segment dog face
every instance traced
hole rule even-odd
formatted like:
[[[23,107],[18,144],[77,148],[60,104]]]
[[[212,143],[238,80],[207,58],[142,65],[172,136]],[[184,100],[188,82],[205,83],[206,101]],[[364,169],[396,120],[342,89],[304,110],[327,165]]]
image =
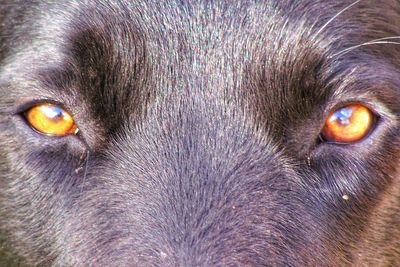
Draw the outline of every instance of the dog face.
[[[4,1],[0,5],[0,187],[2,228],[11,247],[33,264],[68,266],[343,266],[351,265],[392,266],[400,265],[400,174],[398,158],[400,151],[399,121],[400,109],[400,51],[398,47],[400,4],[396,0],[370,1],[226,1],[195,3],[176,1],[88,1]],[[74,122],[74,131],[56,135],[33,124],[38,107],[46,105]],[[356,136],[343,130],[356,129]]]

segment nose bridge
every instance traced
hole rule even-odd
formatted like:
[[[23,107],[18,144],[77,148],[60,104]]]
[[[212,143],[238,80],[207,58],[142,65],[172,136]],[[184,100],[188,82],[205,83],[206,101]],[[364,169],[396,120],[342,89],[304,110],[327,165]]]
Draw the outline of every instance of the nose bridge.
[[[182,136],[180,140],[176,140],[176,149],[166,162],[172,163],[162,176],[166,186],[160,210],[164,212],[165,219],[162,224],[167,246],[160,249],[170,258],[176,257],[183,266],[212,266],[218,263],[215,259],[224,259],[228,261],[238,256],[251,262],[257,262],[256,258],[266,258],[272,253],[264,250],[262,257],[248,249],[252,246],[252,240],[244,237],[249,236],[255,239],[265,248],[271,243],[278,242],[280,233],[274,232],[276,222],[270,220],[275,216],[274,205],[276,194],[271,191],[271,187],[277,188],[284,183],[288,183],[281,171],[282,163],[275,148],[270,144],[261,145],[249,133],[237,126],[226,127],[221,123],[216,123],[206,130],[204,125],[194,133],[190,131],[191,135]],[[282,218],[288,218],[289,211],[282,206],[278,212]]]
[[[221,176],[223,172],[230,172],[230,168],[245,162],[250,166],[252,165],[244,155],[259,157],[261,161],[277,151],[267,133],[256,129],[255,119],[245,107],[242,92],[242,80],[240,73],[241,69],[232,63],[232,57],[229,61],[223,51],[211,47],[181,62],[176,61],[171,68],[174,79],[163,80],[158,86],[164,88],[163,93],[158,95],[156,103],[150,112],[148,121],[156,122],[156,125],[141,126],[151,130],[147,138],[153,139],[155,146],[153,151],[165,156],[165,162],[169,162],[174,169],[184,175],[183,171],[188,171],[191,175],[202,172],[205,176]],[[254,162],[259,161],[256,157]]]
[[[111,209],[124,211],[115,216],[115,228],[126,227],[121,232],[128,232],[125,243],[134,244],[148,244],[158,253],[153,257],[178,262],[192,262],[194,266],[208,266],[219,265],[214,260],[220,258],[221,252],[225,258],[235,257],[233,248],[243,251],[252,246],[246,235],[251,235],[261,240],[265,248],[274,237],[266,230],[267,226],[255,223],[263,219],[267,220],[273,216],[270,208],[274,198],[274,194],[269,194],[271,183],[284,180],[280,170],[283,165],[282,157],[267,134],[255,129],[254,123],[243,108],[239,94],[240,82],[238,71],[232,63],[221,57],[205,53],[204,57],[197,56],[162,69],[171,73],[160,73],[160,77],[169,77],[157,81],[157,94],[155,100],[147,111],[146,118],[130,128],[113,149],[113,173],[105,174],[112,178],[108,182],[105,192],[116,191],[115,206]],[[250,257],[244,252],[243,257]]]
[[[182,100],[166,113],[152,112],[139,128],[132,128],[117,142],[118,146],[112,148],[110,168],[105,168],[110,172],[103,175],[106,184],[100,191],[105,194],[99,199],[113,199],[102,203],[90,203],[102,210],[108,210],[114,218],[107,223],[125,235],[120,238],[126,244],[143,249],[139,244],[147,244],[151,251],[134,250],[127,251],[137,257],[141,252],[144,258],[141,262],[154,259],[182,266],[216,266],[219,259],[233,259],[239,257],[254,262],[249,249],[252,245],[249,235],[260,241],[261,246],[266,247],[272,242],[280,242],[273,233],[275,222],[267,222],[275,216],[273,209],[276,195],[271,189],[288,183],[282,170],[285,163],[283,157],[268,137],[256,132],[241,113],[230,113],[214,103],[211,105],[203,98],[198,101],[194,97],[189,104]],[[281,208],[278,218],[286,218],[290,212]],[[113,234],[105,230],[103,235]],[[264,256],[254,255],[267,258],[268,252]],[[116,243],[116,252],[120,246]]]

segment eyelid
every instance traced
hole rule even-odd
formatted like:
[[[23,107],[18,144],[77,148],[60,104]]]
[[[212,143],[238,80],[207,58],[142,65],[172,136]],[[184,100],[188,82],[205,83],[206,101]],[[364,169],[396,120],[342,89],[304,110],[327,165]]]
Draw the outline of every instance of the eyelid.
[[[29,100],[25,101],[17,106],[12,113],[15,115],[23,115],[26,111],[35,106],[44,103],[46,103],[62,107],[62,108],[70,114],[73,114],[73,112],[65,106],[65,104],[59,101],[51,99],[45,98],[38,98],[40,99]]]

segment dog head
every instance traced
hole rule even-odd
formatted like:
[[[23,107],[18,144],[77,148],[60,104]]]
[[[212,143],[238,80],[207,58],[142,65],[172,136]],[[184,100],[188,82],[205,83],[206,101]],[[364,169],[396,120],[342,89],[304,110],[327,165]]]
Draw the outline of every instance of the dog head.
[[[400,174],[398,156],[400,152],[399,120],[400,108],[400,51],[398,47],[400,8],[398,1],[386,0],[378,5],[373,1],[239,1],[232,3],[225,1],[194,3],[175,1],[122,1],[8,2],[0,5],[0,162],[2,227],[13,247],[31,263],[52,265],[135,266],[296,266],[369,264],[374,266],[400,263]],[[42,104],[50,105],[70,115],[77,128],[68,134],[56,135],[34,129],[28,113]],[[345,107],[366,109],[370,120],[364,133],[356,139],[339,139],[327,123]]]

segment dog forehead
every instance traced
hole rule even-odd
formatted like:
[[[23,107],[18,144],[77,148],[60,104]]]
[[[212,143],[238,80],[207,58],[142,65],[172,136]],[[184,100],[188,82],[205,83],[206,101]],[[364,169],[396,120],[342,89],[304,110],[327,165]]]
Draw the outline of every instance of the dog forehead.
[[[316,12],[319,2],[310,5],[310,1],[301,1],[296,5],[278,1],[260,2],[238,1],[233,5],[223,1],[186,2],[176,1],[149,2],[107,1],[100,3],[93,1],[70,2],[38,3],[39,6],[46,5],[45,11],[36,12],[40,18],[32,27],[37,36],[31,37],[35,41],[28,49],[27,56],[32,57],[32,49],[36,50],[48,64],[53,61],[61,62],[72,69],[80,83],[72,88],[79,88],[78,93],[91,100],[95,114],[106,117],[110,114],[132,114],[151,100],[157,99],[156,103],[166,103],[170,100],[172,106],[179,102],[193,105],[199,99],[215,106],[225,106],[229,102],[239,106],[252,105],[259,109],[263,107],[265,116],[275,114],[291,105],[306,96],[309,103],[314,96],[307,86],[299,86],[299,81],[309,84],[315,81],[302,78],[314,76],[314,67],[320,63],[322,46],[308,32],[315,21],[324,16],[323,11]],[[335,16],[330,10],[325,16]],[[193,99],[190,103],[182,98]]]
[[[225,97],[227,93],[241,99],[243,95],[235,95],[242,84],[244,78],[250,78],[255,81],[254,77],[244,77],[258,75],[271,80],[280,72],[287,70],[286,66],[296,61],[305,61],[304,50],[308,50],[305,40],[305,27],[298,26],[296,22],[288,23],[286,18],[273,2],[268,5],[243,2],[232,6],[221,1],[216,3],[188,4],[169,2],[156,4],[112,2],[93,8],[88,5],[80,5],[70,12],[75,14],[64,25],[64,31],[68,37],[69,45],[68,50],[72,50],[75,58],[82,69],[108,72],[110,76],[118,77],[120,85],[126,80],[125,87],[113,86],[111,90],[118,92],[131,90],[132,77],[137,80],[147,77],[147,82],[154,82],[153,86],[161,88],[165,95],[189,88],[193,94],[208,91]],[[64,14],[60,20],[65,20]]]

